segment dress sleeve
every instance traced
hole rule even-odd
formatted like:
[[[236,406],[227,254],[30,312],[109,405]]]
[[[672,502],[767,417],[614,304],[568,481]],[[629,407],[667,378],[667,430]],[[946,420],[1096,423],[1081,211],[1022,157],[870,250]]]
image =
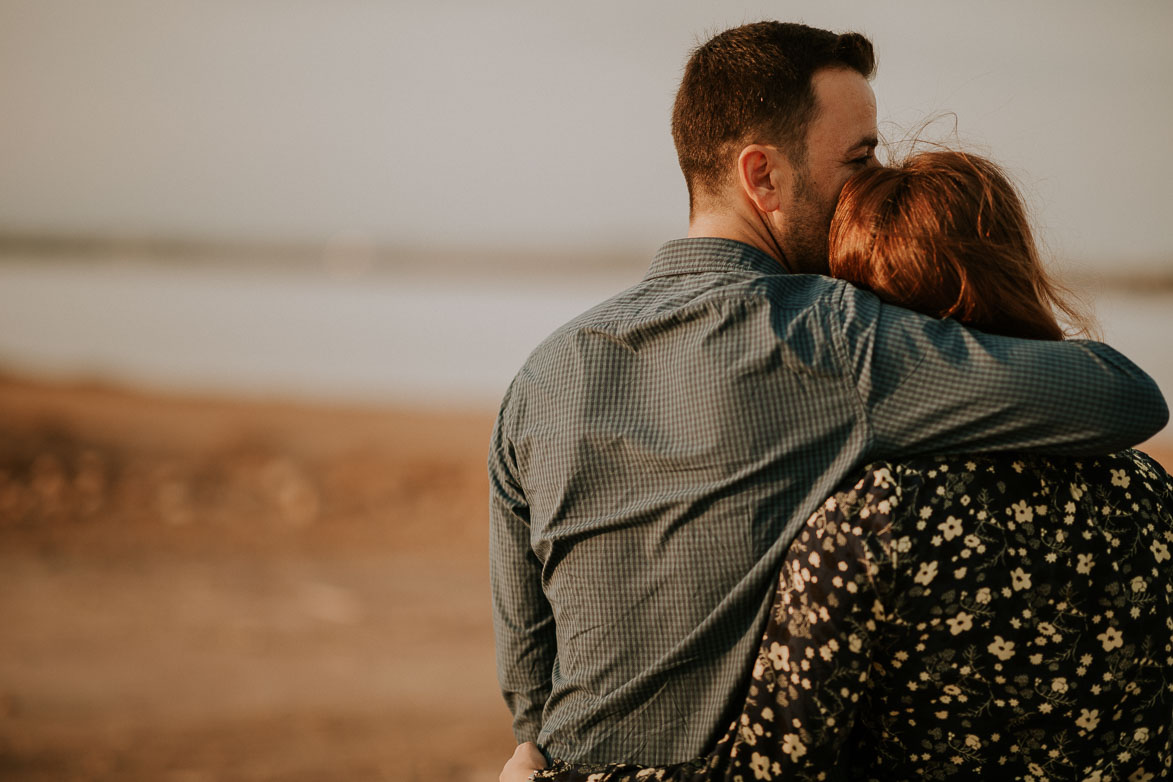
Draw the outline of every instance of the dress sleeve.
[[[542,567],[530,544],[529,510],[524,493],[516,477],[512,452],[503,430],[504,407],[494,427],[489,456],[490,516],[490,575],[498,677],[500,687],[513,716],[513,730],[518,742],[536,741],[541,727],[543,710],[551,690],[552,672],[556,654],[556,644],[552,611],[542,589]]]
[[[753,671],[745,709],[731,735],[725,738],[731,765],[752,772],[755,779],[824,779],[849,765],[850,740],[862,704],[867,703],[877,635],[888,618],[887,600],[893,565],[886,555],[891,516],[898,506],[895,481],[887,466],[879,465],[869,469],[855,486],[832,497],[816,512],[793,543],[784,562],[776,596]]]
[[[1070,455],[1117,450],[1137,444],[1159,431],[1168,421],[1168,407],[1154,380],[1118,352],[1104,344],[1084,340],[1050,341],[1021,339],[988,334],[965,327],[951,319],[939,320],[882,302],[873,295],[846,284],[840,290],[838,312],[846,361],[858,389],[873,436],[874,454],[881,456],[1019,450]]]

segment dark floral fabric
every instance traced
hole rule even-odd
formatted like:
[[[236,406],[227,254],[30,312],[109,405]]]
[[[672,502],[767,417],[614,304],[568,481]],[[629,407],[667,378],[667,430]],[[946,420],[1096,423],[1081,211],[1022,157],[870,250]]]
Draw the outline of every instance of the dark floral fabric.
[[[955,457],[871,465],[856,485],[833,496],[810,520],[788,553],[741,713],[710,756],[675,766],[582,768],[556,762],[535,778],[573,782],[827,780],[987,779],[1144,781],[1168,777],[1173,763],[1173,482],[1160,466],[1138,451],[1100,457],[1011,461],[1008,457]]]

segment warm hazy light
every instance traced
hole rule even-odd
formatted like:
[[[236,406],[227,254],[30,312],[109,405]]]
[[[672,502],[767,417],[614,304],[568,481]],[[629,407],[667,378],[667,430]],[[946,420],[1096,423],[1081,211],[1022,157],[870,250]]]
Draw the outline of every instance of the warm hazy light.
[[[668,129],[669,105],[690,45],[722,27],[782,13],[810,24],[869,33],[880,52],[877,92],[884,131],[894,135],[936,112],[956,111],[961,136],[1018,176],[1063,278],[1130,275],[1134,287],[1092,290],[1107,338],[1173,392],[1173,291],[1151,283],[1173,279],[1173,234],[1168,229],[1173,91],[1172,3],[1150,0],[1128,3],[755,2],[412,3],[0,0],[0,779],[150,781],[341,779],[446,782],[493,779],[514,745],[494,674],[487,567],[486,450],[496,404],[528,352],[555,326],[639,279],[658,244],[686,233],[687,204]],[[1145,447],[1173,467],[1170,432]]]
[[[832,29],[860,29],[876,41],[880,64],[875,86],[884,133],[896,136],[934,112],[956,112],[961,136],[1021,176],[1048,243],[1059,257],[1106,268],[1173,261],[1173,236],[1165,229],[1173,164],[1165,130],[1173,124],[1173,94],[1163,83],[1173,68],[1173,4],[1151,1],[1124,5],[1056,0],[1024,4],[814,2],[715,4],[699,0],[634,6],[614,0],[576,7],[514,1],[502,3],[154,3],[142,0],[81,4],[59,0],[8,0],[0,5],[0,105],[4,106],[5,153],[0,159],[0,230],[326,241],[352,235],[391,245],[634,247],[642,255],[685,230],[686,199],[668,134],[668,107],[687,51],[696,39],[724,26],[778,14]]]

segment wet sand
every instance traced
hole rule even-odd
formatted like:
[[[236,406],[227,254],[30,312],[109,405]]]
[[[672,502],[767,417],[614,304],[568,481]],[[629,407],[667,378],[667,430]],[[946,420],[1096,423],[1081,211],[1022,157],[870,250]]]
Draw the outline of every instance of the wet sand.
[[[0,388],[0,778],[16,780],[431,780],[493,780],[512,747],[508,715],[496,689],[489,617],[484,461],[492,414],[485,412],[367,409],[186,398],[94,387],[51,385],[5,379]],[[1166,465],[1173,465],[1173,450],[1148,449]]]

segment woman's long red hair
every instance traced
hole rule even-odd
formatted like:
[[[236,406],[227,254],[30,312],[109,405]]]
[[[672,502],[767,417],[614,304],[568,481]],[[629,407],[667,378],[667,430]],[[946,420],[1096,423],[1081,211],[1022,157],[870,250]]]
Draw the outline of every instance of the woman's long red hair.
[[[1023,203],[1007,177],[997,165],[981,157],[948,149],[917,153],[896,167],[867,169],[853,176],[844,187],[830,228],[830,274],[871,290],[886,301],[941,318],[950,317],[987,332],[1038,339],[1061,340],[1065,335],[1054,314],[1056,307],[1081,330],[1088,331],[1088,322],[1047,274],[1040,259]]]

